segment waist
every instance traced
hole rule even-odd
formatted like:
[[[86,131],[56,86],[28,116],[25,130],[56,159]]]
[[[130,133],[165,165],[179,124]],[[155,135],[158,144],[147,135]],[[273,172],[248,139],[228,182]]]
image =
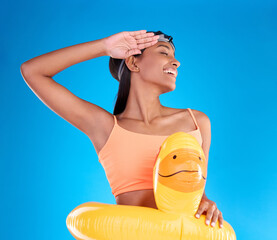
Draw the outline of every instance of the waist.
[[[139,206],[152,208],[157,209],[156,203],[155,200],[154,193],[153,189],[144,189],[142,190],[138,190],[126,192],[122,193],[117,195],[116,200],[117,205],[124,205]]]

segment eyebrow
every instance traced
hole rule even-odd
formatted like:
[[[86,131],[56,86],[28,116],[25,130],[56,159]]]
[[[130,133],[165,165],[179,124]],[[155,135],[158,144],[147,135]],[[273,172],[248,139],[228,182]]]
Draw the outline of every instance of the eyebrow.
[[[167,45],[161,44],[160,44],[155,48],[161,47],[162,47],[162,46],[167,48],[169,51],[170,49]],[[173,51],[174,56],[175,58],[175,53]]]

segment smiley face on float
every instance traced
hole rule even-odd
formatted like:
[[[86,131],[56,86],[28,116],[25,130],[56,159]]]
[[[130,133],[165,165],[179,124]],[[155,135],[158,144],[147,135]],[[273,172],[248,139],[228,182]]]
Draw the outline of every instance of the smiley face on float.
[[[198,150],[187,148],[180,148],[169,153],[161,162],[159,166],[158,173],[158,181],[162,184],[174,190],[186,193],[187,192],[192,192],[200,189],[204,187],[205,185],[207,171],[205,157],[204,155],[200,156],[200,154]]]

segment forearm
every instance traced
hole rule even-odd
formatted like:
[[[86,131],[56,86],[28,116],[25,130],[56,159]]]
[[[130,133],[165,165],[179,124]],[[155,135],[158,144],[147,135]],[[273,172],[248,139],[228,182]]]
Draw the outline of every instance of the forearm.
[[[93,41],[82,43],[75,45],[56,50],[42,55],[38,56],[27,61],[22,64],[22,68],[27,67],[30,71],[41,74],[45,76],[52,77],[61,71],[75,64],[91,59],[107,55],[105,45],[104,39],[99,39]]]

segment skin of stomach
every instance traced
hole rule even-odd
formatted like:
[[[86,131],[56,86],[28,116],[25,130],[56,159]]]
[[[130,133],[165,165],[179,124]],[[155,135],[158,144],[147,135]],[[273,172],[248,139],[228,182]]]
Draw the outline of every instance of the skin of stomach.
[[[127,192],[117,195],[116,200],[117,205],[124,205],[139,206],[148,207],[152,208],[157,209],[156,202],[155,203],[154,193],[153,189],[146,189],[144,190],[139,190]]]

